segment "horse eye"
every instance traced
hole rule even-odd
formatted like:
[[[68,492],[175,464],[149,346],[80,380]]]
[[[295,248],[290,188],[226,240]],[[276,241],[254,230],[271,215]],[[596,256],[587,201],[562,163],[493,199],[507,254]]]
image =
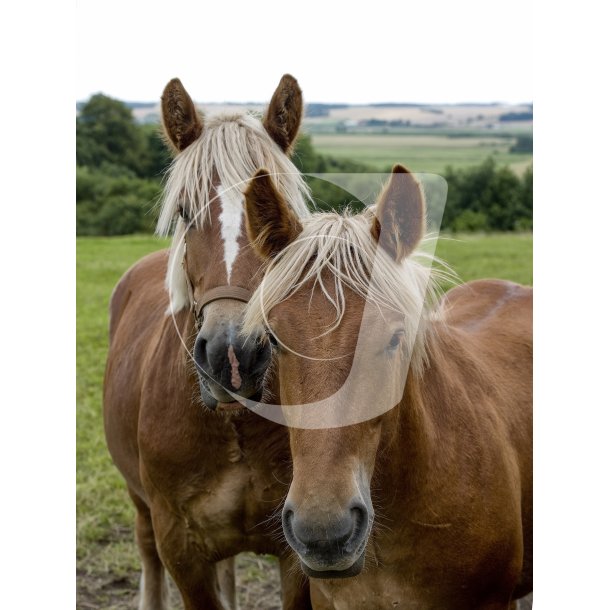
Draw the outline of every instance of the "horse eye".
[[[388,349],[392,350],[396,349],[399,345],[403,336],[405,334],[403,330],[399,330],[394,333],[391,338],[388,344]]]
[[[266,329],[266,334],[270,343],[273,347],[277,347],[278,345],[278,341],[274,334],[272,333],[270,329]]]
[[[188,214],[185,209],[184,205],[180,204],[178,210],[179,214],[183,220],[187,223],[189,223],[190,219]]]

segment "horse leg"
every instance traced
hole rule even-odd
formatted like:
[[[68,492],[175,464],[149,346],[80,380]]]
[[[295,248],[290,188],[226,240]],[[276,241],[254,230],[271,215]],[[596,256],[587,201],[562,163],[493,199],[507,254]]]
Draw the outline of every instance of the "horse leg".
[[[151,513],[158,551],[165,567],[174,581],[181,595],[185,610],[234,610],[235,588],[231,587],[232,577],[227,574],[231,559],[216,563],[206,556],[206,551],[192,538],[188,528],[181,519],[170,511],[158,510],[153,505]]]
[[[283,610],[312,610],[310,596],[309,580],[302,572],[294,555],[288,555],[279,558],[281,586],[282,600],[282,606]]]
[[[197,557],[197,553],[194,549],[191,553],[181,554],[179,560],[175,554],[172,558],[164,555],[164,561],[181,594],[185,610],[234,610],[235,590],[229,591],[227,595],[219,579],[218,568],[216,564]]]
[[[237,608],[236,598],[235,575],[235,557],[230,557],[230,558],[217,562],[216,567],[220,589],[224,598],[228,603],[231,609]]]
[[[130,495],[137,509],[136,522],[136,538],[142,565],[142,571],[140,581],[140,589],[139,610],[167,610],[168,589],[165,570],[158,553],[149,508],[136,493],[129,489]]]

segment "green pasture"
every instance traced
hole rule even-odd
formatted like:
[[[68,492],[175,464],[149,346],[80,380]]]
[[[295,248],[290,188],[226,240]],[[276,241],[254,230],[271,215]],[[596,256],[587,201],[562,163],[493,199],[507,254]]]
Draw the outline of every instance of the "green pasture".
[[[115,284],[127,268],[147,253],[165,246],[166,242],[147,235],[109,238],[77,238],[77,536],[78,608],[129,608],[137,589],[138,559],[133,537],[133,511],[122,480],[112,464],[105,446],[101,412],[103,375],[107,348],[108,300]],[[436,254],[452,266],[463,281],[485,277],[504,278],[527,284],[532,284],[532,234],[508,234],[445,236],[439,241]]]
[[[442,174],[449,164],[455,168],[462,168],[480,164],[491,155],[499,165],[509,165],[519,176],[532,160],[532,154],[518,154],[509,152],[510,147],[515,143],[515,138],[486,136],[456,137],[445,135],[421,134],[311,134],[314,149],[321,154],[364,163],[382,172],[397,163],[405,164],[412,171]]]
[[[528,285],[533,285],[533,271],[532,267],[533,249],[532,233],[470,234],[442,235],[438,240],[435,254],[449,265],[457,274],[459,279],[464,282],[475,279],[492,278],[505,279]]]

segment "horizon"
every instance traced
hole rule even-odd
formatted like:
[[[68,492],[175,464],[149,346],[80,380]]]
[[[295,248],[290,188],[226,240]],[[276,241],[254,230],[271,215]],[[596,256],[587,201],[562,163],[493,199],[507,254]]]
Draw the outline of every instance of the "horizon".
[[[468,101],[446,102],[391,101],[369,102],[354,102],[336,101],[326,102],[311,100],[313,101],[305,100],[303,105],[340,106],[352,106],[370,107],[393,106],[533,106],[533,101],[514,102],[500,101]],[[127,105],[156,105],[160,104],[160,95],[158,100],[140,99],[125,99],[108,94],[100,91],[91,94],[85,99],[77,99],[76,104],[85,104],[92,97],[100,94],[119,101]],[[229,105],[252,106],[263,106],[267,105],[269,100],[265,101],[256,101],[252,100],[246,101],[225,100],[219,101],[199,101],[193,97],[193,103],[201,105]]]

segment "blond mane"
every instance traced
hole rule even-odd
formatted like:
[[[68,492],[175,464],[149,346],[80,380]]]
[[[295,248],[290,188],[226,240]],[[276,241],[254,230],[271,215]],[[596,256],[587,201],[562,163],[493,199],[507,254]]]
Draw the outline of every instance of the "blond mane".
[[[243,330],[244,334],[261,335],[267,327],[267,317],[271,309],[291,296],[312,280],[320,289],[335,309],[335,319],[326,332],[331,332],[340,324],[346,309],[345,286],[378,308],[386,308],[404,315],[406,339],[412,347],[411,368],[417,373],[421,372],[426,361],[425,338],[429,319],[436,314],[440,280],[454,277],[450,269],[425,248],[436,240],[434,235],[424,239],[417,250],[400,265],[393,261],[383,249],[378,247],[370,232],[375,207],[370,207],[360,214],[319,213],[302,220],[303,230],[299,237],[269,263],[262,281],[246,308]],[[330,289],[322,279],[323,272],[329,273],[333,283]]]
[[[240,197],[248,182],[259,167],[268,167],[276,186],[300,218],[309,215],[307,202],[311,200],[309,188],[298,170],[266,132],[260,120],[248,113],[218,116],[208,120],[199,138],[174,158],[166,176],[156,234],[163,236],[173,235],[166,279],[166,286],[170,295],[170,308],[174,313],[189,305],[186,277],[182,268],[185,224],[178,212],[181,205],[198,228],[210,219],[210,194],[215,184],[221,184],[224,192],[236,190]]]

